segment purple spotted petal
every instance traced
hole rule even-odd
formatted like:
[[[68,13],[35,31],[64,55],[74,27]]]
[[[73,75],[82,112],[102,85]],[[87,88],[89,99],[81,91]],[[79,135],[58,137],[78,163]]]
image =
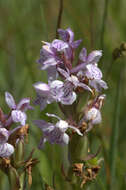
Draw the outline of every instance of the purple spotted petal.
[[[55,65],[53,66],[48,67],[47,71],[48,77],[48,81],[49,83],[52,82],[52,81],[57,79],[58,75],[58,73],[56,69],[56,66]]]
[[[14,150],[14,148],[11,144],[7,143],[3,143],[5,144],[1,144],[0,147],[0,157],[9,157],[13,154]]]
[[[76,99],[77,97],[76,93],[74,92],[69,93],[67,96],[63,96],[61,99],[61,103],[65,105],[72,105]]]
[[[69,69],[67,73],[65,70],[58,67],[57,69],[60,73],[63,77],[64,75],[64,78],[68,78],[70,76]]]
[[[13,97],[9,92],[5,92],[5,100],[8,106],[12,109],[16,109],[16,105],[15,101]]]
[[[55,126],[53,124],[45,122],[44,120],[34,120],[33,123],[39,127],[43,132],[45,136],[50,136],[50,134],[55,128]]]
[[[50,57],[52,58],[48,58],[45,62],[44,60],[42,67],[41,65],[41,70],[45,70],[49,68],[51,66],[56,66],[58,62],[56,61],[55,57]]]
[[[39,127],[41,130],[42,128],[42,130],[47,128],[50,127],[50,123],[47,122],[43,120],[34,120],[33,123]]]
[[[50,88],[48,84],[40,82],[38,82],[34,84],[33,87],[34,87],[36,91],[39,96],[47,96],[49,94]]]
[[[7,142],[9,135],[9,134],[8,130],[4,128],[0,128],[0,144],[2,144],[6,142]]]
[[[26,111],[28,109],[32,109],[32,107],[30,105],[30,98],[23,98],[17,105],[17,109],[19,110]]]
[[[101,79],[102,77],[102,73],[100,69],[96,66],[92,64],[88,64],[86,67],[86,70],[85,75],[86,75],[88,79]]]
[[[74,49],[78,48],[78,47],[82,41],[83,40],[78,40],[76,41],[75,41],[71,43],[71,47]]]
[[[107,89],[108,87],[106,82],[102,80],[93,79],[95,80],[91,80],[89,81],[89,85],[96,89],[96,91],[100,92],[102,89],[103,87],[103,89]]]
[[[13,110],[11,113],[12,120],[17,123],[18,122],[22,123],[21,124],[21,125],[25,125],[25,120],[26,122],[27,117],[25,113],[19,110]]]
[[[62,41],[63,40],[54,39],[56,40],[53,40],[52,44],[51,44],[53,48],[54,48],[58,51],[62,51],[67,48],[68,48],[68,44],[67,43]]]
[[[97,50],[93,51],[88,55],[87,60],[88,63],[97,63],[101,57],[102,55],[102,51],[100,50]]]
[[[87,58],[87,52],[86,48],[83,48],[80,53],[79,55],[79,59],[84,62],[86,62]]]
[[[69,39],[69,34],[66,30],[60,29],[58,29],[58,32],[63,41],[67,42]]]
[[[54,100],[59,102],[60,101],[62,96],[63,96],[63,82],[58,80],[56,80],[50,83],[50,91],[51,95],[50,93],[51,96]]]
[[[72,68],[70,72],[72,73],[76,73],[81,71],[85,69],[87,64],[86,62],[84,63],[82,63],[73,68]]]

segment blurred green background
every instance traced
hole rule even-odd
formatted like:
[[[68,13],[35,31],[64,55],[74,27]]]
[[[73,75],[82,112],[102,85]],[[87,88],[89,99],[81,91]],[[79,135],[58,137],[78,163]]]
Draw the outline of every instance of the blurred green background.
[[[107,95],[105,102],[104,108],[102,109],[103,121],[100,127],[101,142],[96,142],[103,145],[103,150],[100,155],[108,157],[109,160],[117,158],[115,163],[116,171],[114,185],[115,183],[115,190],[122,190],[126,189],[126,154],[125,150],[126,144],[126,90],[125,86],[126,80],[126,60],[124,56],[114,62],[112,60],[112,53],[114,49],[119,47],[121,43],[126,41],[126,0],[64,0],[61,28],[71,27],[71,28],[75,33],[75,39],[83,39],[80,49],[84,46],[90,51],[94,49],[103,49],[103,57],[99,64],[107,81],[109,88],[106,93]],[[52,41],[55,37],[59,5],[59,0],[0,0],[0,105],[6,113],[8,110],[4,98],[4,92],[8,91],[12,93],[17,101],[17,102],[23,97],[32,97],[32,101],[36,95],[32,86],[36,81],[46,81],[46,74],[38,69],[36,61],[38,59],[42,40],[47,41]],[[30,128],[29,143],[26,147],[26,158],[32,148],[36,148],[34,156],[39,158],[40,162],[37,167],[33,169],[33,184],[31,189],[35,189],[39,190],[44,189],[43,185],[44,181],[51,185],[52,185],[54,176],[55,176],[56,190],[71,189],[67,182],[63,184],[63,178],[60,173],[61,163],[67,164],[67,148],[65,147],[46,145],[43,151],[36,150],[41,134],[38,128],[31,123],[33,119],[45,118],[44,113],[48,111],[57,113],[58,109],[56,104],[49,105],[41,114],[38,107],[28,113],[29,117]],[[107,189],[107,176],[104,162],[103,162],[101,171],[96,181],[93,182],[90,188],[92,190],[96,189],[101,190]],[[3,173],[0,173],[0,190],[9,190],[9,185],[7,180]],[[115,141],[115,145],[111,145],[111,141]],[[120,78],[120,69],[121,71],[121,81]],[[95,137],[93,140],[95,144]],[[112,153],[114,149],[115,154]]]

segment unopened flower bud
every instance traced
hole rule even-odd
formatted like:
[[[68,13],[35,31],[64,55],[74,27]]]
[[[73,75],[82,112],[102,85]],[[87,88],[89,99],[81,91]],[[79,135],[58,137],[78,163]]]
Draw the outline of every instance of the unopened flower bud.
[[[98,124],[101,123],[102,118],[101,120],[101,114],[99,110],[94,107],[90,109],[85,113],[85,118],[87,121],[91,121],[93,125],[94,124]]]
[[[0,128],[0,144],[2,144],[6,142],[7,142],[9,135],[9,134],[8,130],[4,128]]]
[[[11,144],[7,143],[3,143],[5,144],[1,144],[0,147],[0,157],[9,157],[13,154],[14,150],[14,148]]]

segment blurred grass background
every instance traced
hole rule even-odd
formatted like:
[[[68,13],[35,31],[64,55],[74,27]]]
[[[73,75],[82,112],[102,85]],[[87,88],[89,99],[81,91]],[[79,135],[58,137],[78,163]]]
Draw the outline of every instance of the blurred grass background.
[[[114,0],[64,0],[64,4],[61,27],[64,28],[71,27],[75,34],[75,39],[83,39],[80,49],[83,46],[87,47],[88,51],[95,49],[103,49],[103,57],[99,64],[103,71],[103,73],[107,80],[109,88],[106,92],[107,96],[104,107],[102,111],[103,118],[103,122],[100,128],[100,137],[102,144],[104,147],[101,155],[106,155],[113,163],[113,159],[117,158],[115,161],[116,173],[115,171],[114,188],[116,190],[122,190],[126,189],[126,154],[125,150],[126,144],[126,90],[125,86],[126,80],[126,65],[125,67],[126,58],[116,60],[116,62],[112,63],[112,53],[115,48],[119,47],[121,43],[126,41],[126,19],[125,15],[126,9],[126,0],[119,0],[121,1]],[[21,0],[1,0],[0,3],[0,105],[4,111],[9,111],[4,100],[4,92],[8,91],[12,93],[17,101],[24,97],[30,97],[34,98],[35,94],[32,84],[38,81],[46,81],[46,74],[37,69],[36,59],[40,56],[39,55],[42,40],[47,41],[54,40],[55,36],[59,6],[59,0]],[[44,120],[44,112],[53,112],[54,108],[57,113],[58,109],[55,104],[49,105],[41,114],[39,108],[35,108],[34,112],[29,111],[29,118],[30,128],[29,143],[26,148],[28,153],[32,148],[36,148],[34,156],[39,158],[40,162],[37,167],[33,169],[33,184],[31,189],[35,189],[39,190],[44,189],[43,182],[44,181],[51,185],[53,184],[53,179],[55,175],[56,190],[71,189],[66,181],[65,185],[60,172],[61,162],[67,164],[67,154],[66,147],[62,148],[58,146],[50,146],[48,143],[43,151],[36,150],[37,145],[41,136],[40,131],[32,123],[32,119],[43,118]],[[108,181],[104,161],[101,171],[97,180],[93,182],[90,188],[92,190],[97,189],[101,190],[108,189],[107,181]],[[8,183],[3,173],[0,173],[0,190],[9,190]],[[116,130],[115,144],[111,146],[111,142],[115,136],[115,130]],[[120,67],[124,74],[120,80]],[[109,68],[109,77],[107,76]],[[99,143],[96,138],[96,144]],[[115,152],[113,155],[113,147]],[[118,86],[119,79],[120,82]]]

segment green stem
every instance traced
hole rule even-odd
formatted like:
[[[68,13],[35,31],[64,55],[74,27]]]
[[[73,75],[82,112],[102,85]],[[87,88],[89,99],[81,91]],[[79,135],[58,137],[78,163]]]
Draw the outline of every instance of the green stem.
[[[120,110],[120,106],[121,90],[121,86],[123,70],[124,69],[122,64],[120,62],[120,74],[119,79],[117,84],[117,88],[115,100],[115,104],[113,121],[112,132],[110,146],[110,170],[111,180],[109,189],[112,190],[114,190],[114,185],[116,178],[115,180],[116,176],[116,162],[117,154],[118,140],[119,124]]]
[[[11,166],[8,171],[8,175],[9,185],[10,190],[19,190],[20,186],[20,182],[18,173],[17,173],[16,169]]]
[[[108,11],[108,4],[109,0],[105,0],[105,4],[104,8],[103,19],[101,33],[101,49],[104,50],[104,36],[106,23]]]
[[[63,0],[58,0],[60,1],[59,10],[58,18],[57,22],[56,31],[56,38],[60,37],[59,36],[58,33],[57,29],[58,30],[59,27],[60,29],[62,17],[63,9]]]

